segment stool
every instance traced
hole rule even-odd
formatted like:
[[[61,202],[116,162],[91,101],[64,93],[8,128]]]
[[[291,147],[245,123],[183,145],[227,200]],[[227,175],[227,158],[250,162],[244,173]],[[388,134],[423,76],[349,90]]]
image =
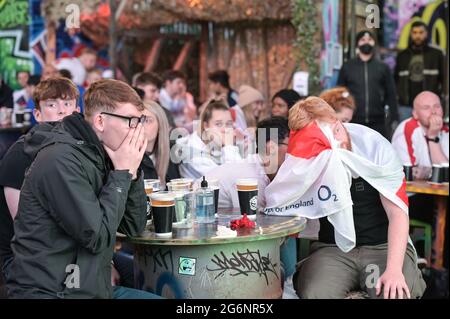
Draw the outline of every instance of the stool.
[[[432,243],[432,225],[428,224],[415,219],[410,219],[410,235],[412,240],[415,245],[419,240],[424,242],[424,257],[427,261],[428,265],[431,265]],[[423,229],[423,235],[417,233],[418,229]]]
[[[309,256],[310,251],[310,247],[312,240],[305,238],[297,238],[298,243],[297,246],[297,262],[298,262]]]

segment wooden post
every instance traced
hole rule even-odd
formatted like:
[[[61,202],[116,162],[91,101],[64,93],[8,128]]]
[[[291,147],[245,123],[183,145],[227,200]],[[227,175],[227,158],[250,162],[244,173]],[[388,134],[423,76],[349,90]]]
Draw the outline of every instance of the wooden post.
[[[253,75],[253,68],[251,62],[252,61],[250,52],[247,45],[247,40],[245,32],[246,32],[245,29],[239,31],[240,33],[241,46],[244,52],[249,75],[250,79],[249,78],[251,87],[255,87],[255,81]]]
[[[200,46],[199,77],[199,83],[200,101],[203,102],[207,99],[208,78],[208,67],[207,63],[208,53],[208,23],[202,23],[201,30]]]
[[[117,59],[116,56],[116,44],[117,40],[116,29],[117,22],[115,16],[116,18],[116,5],[115,0],[109,0],[110,11],[109,36],[110,40],[109,51],[110,66],[112,70],[113,74],[113,78],[116,78]]]
[[[265,83],[264,89],[265,93],[266,101],[269,101],[271,97],[270,94],[270,86],[269,67],[268,50],[269,50],[268,46],[268,42],[267,29],[266,25],[263,25],[262,30],[262,39],[264,59],[264,63],[263,67]],[[267,102],[266,107],[270,106]]]
[[[45,56],[45,63],[48,64],[53,64],[54,61],[55,63],[56,57],[56,30],[55,23],[51,22],[46,26],[47,30],[47,48]]]
[[[144,70],[145,72],[149,72],[153,70],[155,66],[157,61],[158,61],[162,46],[162,39],[158,37],[153,43],[149,53],[146,59]]]
[[[232,37],[229,40],[229,53],[227,59],[225,63],[225,70],[228,70],[229,68],[234,55],[236,45],[237,37],[237,29],[236,31],[234,28]]]
[[[193,40],[189,40],[188,42],[185,42],[178,56],[176,61],[173,66],[173,68],[174,70],[178,70],[182,69],[188,58],[190,53],[193,46]]]

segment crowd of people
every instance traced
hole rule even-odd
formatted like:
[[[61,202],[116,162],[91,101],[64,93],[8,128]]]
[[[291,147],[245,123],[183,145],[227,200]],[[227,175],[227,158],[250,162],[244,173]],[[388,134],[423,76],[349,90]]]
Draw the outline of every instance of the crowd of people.
[[[417,266],[417,253],[408,238],[408,210],[412,214],[414,207],[407,207],[407,195],[403,186],[403,164],[414,165],[414,179],[429,179],[433,164],[448,164],[448,130],[441,102],[443,71],[443,57],[440,51],[427,45],[426,25],[416,21],[411,28],[411,45],[398,55],[395,73],[376,57],[376,39],[370,31],[362,31],[356,35],[357,57],[344,63],[339,74],[338,86],[322,92],[319,97],[305,97],[286,87],[274,94],[269,102],[257,88],[244,84],[234,91],[227,70],[218,70],[209,74],[209,98],[199,106],[188,89],[186,75],[177,70],[168,70],[161,75],[151,72],[142,72],[135,75],[130,84],[109,78],[109,74],[96,69],[96,52],[86,48],[78,58],[67,58],[45,66],[40,77],[18,70],[17,81],[22,88],[14,93],[0,78],[0,105],[18,111],[31,108],[36,125],[11,146],[0,162],[0,265],[9,298],[159,298],[154,294],[134,289],[126,273],[132,273],[132,247],[126,247],[120,252],[114,250],[117,231],[129,236],[139,236],[146,224],[146,198],[143,179],[159,179],[162,190],[173,179],[184,177],[197,180],[204,176],[220,181],[219,208],[239,207],[235,182],[239,178],[254,178],[258,180],[258,205],[261,211],[303,198],[318,179],[327,177],[340,185],[347,200],[325,213],[320,208],[286,213],[308,217],[308,235],[316,239],[308,259],[297,264],[295,239],[287,239],[280,248],[285,280],[291,280],[299,298],[344,298],[350,290],[366,290],[372,298],[420,298],[426,287]],[[79,289],[69,288],[66,266],[77,264],[81,272]],[[380,277],[375,286],[367,287],[366,268],[370,263],[380,266]]]

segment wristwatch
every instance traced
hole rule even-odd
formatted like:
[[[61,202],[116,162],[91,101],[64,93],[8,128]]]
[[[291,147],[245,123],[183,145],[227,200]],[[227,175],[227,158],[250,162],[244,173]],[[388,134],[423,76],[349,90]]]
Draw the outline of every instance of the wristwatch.
[[[426,140],[430,142],[439,143],[440,139],[437,135],[435,138],[430,138],[426,136],[425,135]]]

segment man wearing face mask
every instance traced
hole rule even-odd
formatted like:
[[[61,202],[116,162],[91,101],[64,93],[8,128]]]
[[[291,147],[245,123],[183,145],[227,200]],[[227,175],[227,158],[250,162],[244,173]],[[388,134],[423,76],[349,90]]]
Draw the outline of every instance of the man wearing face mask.
[[[377,131],[387,138],[391,135],[390,128],[394,124],[398,122],[398,113],[395,89],[395,83],[389,67],[384,63],[374,57],[375,41],[373,34],[368,31],[361,31],[356,36],[356,41],[358,54],[356,58],[351,59],[344,63],[340,71],[337,85],[347,87],[355,99],[356,107],[352,122],[367,126]],[[390,119],[390,123],[385,123],[385,107],[389,106]]]
[[[394,75],[396,82],[399,101],[399,106],[400,122],[412,116],[412,108],[414,99],[422,91],[430,91],[440,96],[442,92],[443,82],[444,61],[442,51],[436,48],[429,46],[427,42],[428,36],[427,27],[425,23],[421,21],[416,21],[411,25],[410,38],[410,44],[407,49],[400,52],[397,57]]]

